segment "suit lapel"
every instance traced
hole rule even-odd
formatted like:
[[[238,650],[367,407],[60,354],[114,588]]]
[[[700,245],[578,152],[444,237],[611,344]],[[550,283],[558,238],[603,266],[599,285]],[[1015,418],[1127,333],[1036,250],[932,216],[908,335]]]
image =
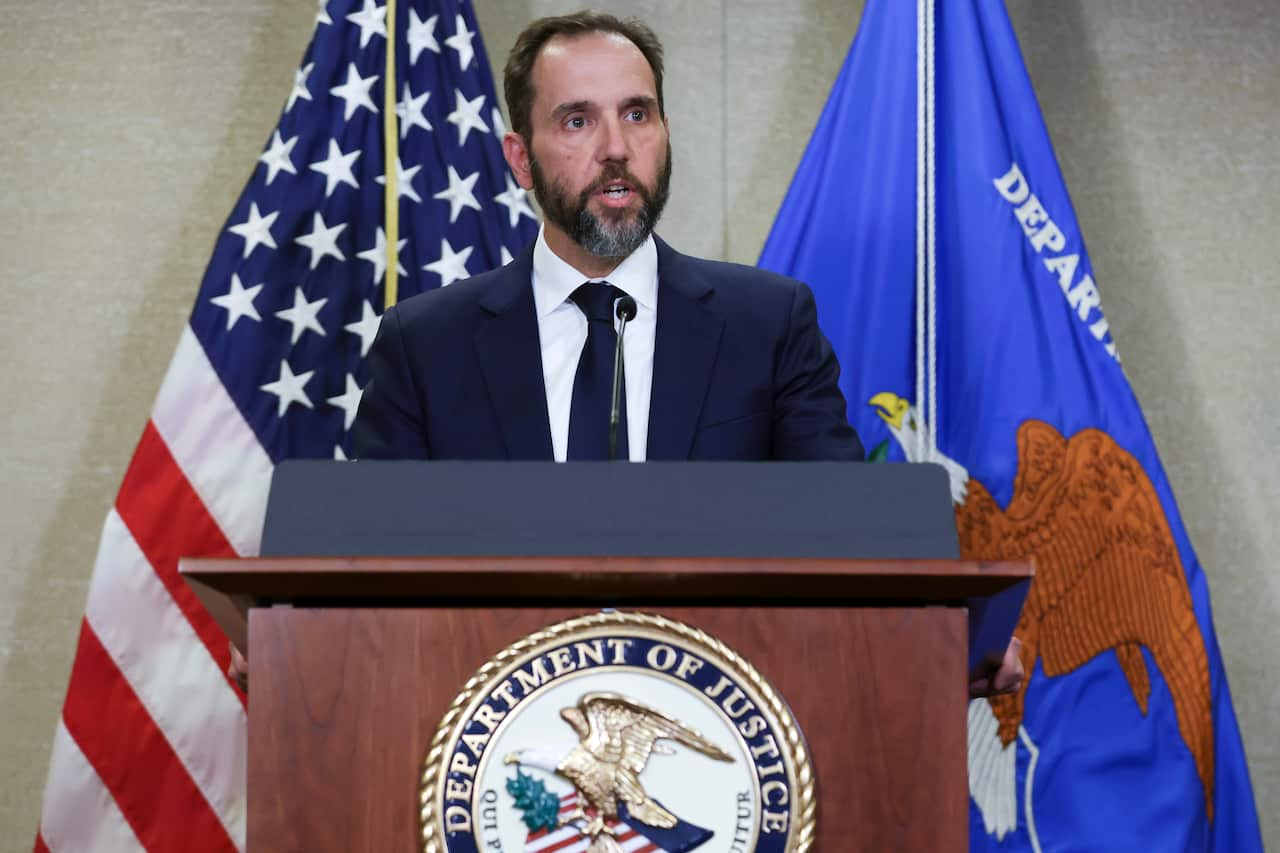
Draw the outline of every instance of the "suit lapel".
[[[536,312],[531,283],[532,251],[532,246],[504,270],[501,278],[480,301],[480,306],[493,316],[481,322],[475,336],[477,356],[503,436],[509,458],[523,460],[552,460],[553,456]]]
[[[649,460],[684,460],[689,457],[697,424],[707,393],[724,323],[705,303],[715,289],[689,260],[655,238],[658,248],[659,293],[656,323],[653,377],[646,456]]]

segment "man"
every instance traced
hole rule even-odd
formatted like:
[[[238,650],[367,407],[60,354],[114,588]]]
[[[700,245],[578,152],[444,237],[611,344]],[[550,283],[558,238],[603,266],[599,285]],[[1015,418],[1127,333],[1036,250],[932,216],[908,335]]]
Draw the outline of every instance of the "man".
[[[504,268],[407,300],[387,311],[369,357],[370,377],[352,433],[359,458],[606,459],[616,300],[625,294],[636,301],[636,313],[624,336],[625,398],[617,440],[620,459],[797,459],[860,460],[863,450],[846,417],[835,355],[818,328],[813,298],[805,285],[760,270],[685,257],[650,235],[668,196],[671,158],[662,94],[662,48],[645,25],[593,12],[537,20],[519,36],[506,66],[505,87],[513,130],[503,139],[504,154],[520,186],[532,189],[544,213],[544,226],[535,244]]]
[[[536,193],[545,221],[536,243],[506,267],[405,301],[387,311],[369,357],[370,375],[352,433],[358,458],[605,459],[615,332],[613,307],[626,296],[636,301],[635,318],[624,338],[625,386],[619,457],[631,459],[862,460],[864,451],[846,416],[834,352],[818,328],[812,295],[805,285],[758,269],[689,258],[651,236],[668,196],[671,156],[662,93],[662,47],[645,25],[595,12],[535,20],[518,38],[505,68],[504,83],[513,129],[503,140],[505,157],[521,187]],[[970,676],[973,696],[1016,691],[1023,675],[1016,638],[1002,661]],[[247,663],[235,652],[232,672],[247,677]]]

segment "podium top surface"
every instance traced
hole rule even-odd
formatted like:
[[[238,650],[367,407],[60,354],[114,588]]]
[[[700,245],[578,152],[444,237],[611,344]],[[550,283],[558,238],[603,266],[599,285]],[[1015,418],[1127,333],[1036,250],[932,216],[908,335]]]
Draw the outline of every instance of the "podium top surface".
[[[476,557],[446,558],[303,558],[183,559],[180,572],[190,580],[226,595],[243,597],[263,604],[331,602],[349,606],[374,604],[479,602],[489,604],[570,601],[599,604],[625,602],[690,603],[711,601],[757,602],[766,604],[915,602],[923,604],[943,604],[994,595],[1026,583],[1033,572],[1029,563],[934,560],[867,560],[750,558]]]
[[[1003,652],[1023,604],[1034,568],[1027,562],[982,562],[947,560],[880,560],[741,558],[511,557],[303,558],[183,559],[179,570],[234,644],[246,649],[246,614],[249,607],[283,604],[305,607],[518,607],[568,605],[594,607],[633,607],[711,604],[724,607],[847,606],[965,606],[969,609],[971,662]]]
[[[877,559],[957,559],[959,551],[947,475],[940,466],[819,462],[591,463],[509,462],[354,462],[290,461],[277,466],[270,495],[261,552],[263,556],[482,556],[743,557]]]

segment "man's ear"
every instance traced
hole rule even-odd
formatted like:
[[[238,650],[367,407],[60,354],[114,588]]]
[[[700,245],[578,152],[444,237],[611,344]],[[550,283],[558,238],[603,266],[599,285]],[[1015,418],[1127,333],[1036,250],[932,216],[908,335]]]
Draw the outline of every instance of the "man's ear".
[[[530,164],[530,153],[523,137],[513,131],[505,134],[502,141],[502,145],[504,156],[520,187],[527,191],[532,189],[533,182]]]

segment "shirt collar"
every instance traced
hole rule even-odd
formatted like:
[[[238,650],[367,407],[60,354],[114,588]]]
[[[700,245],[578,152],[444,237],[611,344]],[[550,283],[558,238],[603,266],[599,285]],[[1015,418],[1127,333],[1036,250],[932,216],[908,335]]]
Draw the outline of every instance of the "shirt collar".
[[[552,251],[546,241],[545,228],[540,228],[533,252],[532,282],[537,316],[541,319],[563,304],[583,282],[606,280],[632,297],[643,309],[654,310],[656,303],[658,269],[656,244],[652,235],[605,278],[590,278],[582,274]]]

